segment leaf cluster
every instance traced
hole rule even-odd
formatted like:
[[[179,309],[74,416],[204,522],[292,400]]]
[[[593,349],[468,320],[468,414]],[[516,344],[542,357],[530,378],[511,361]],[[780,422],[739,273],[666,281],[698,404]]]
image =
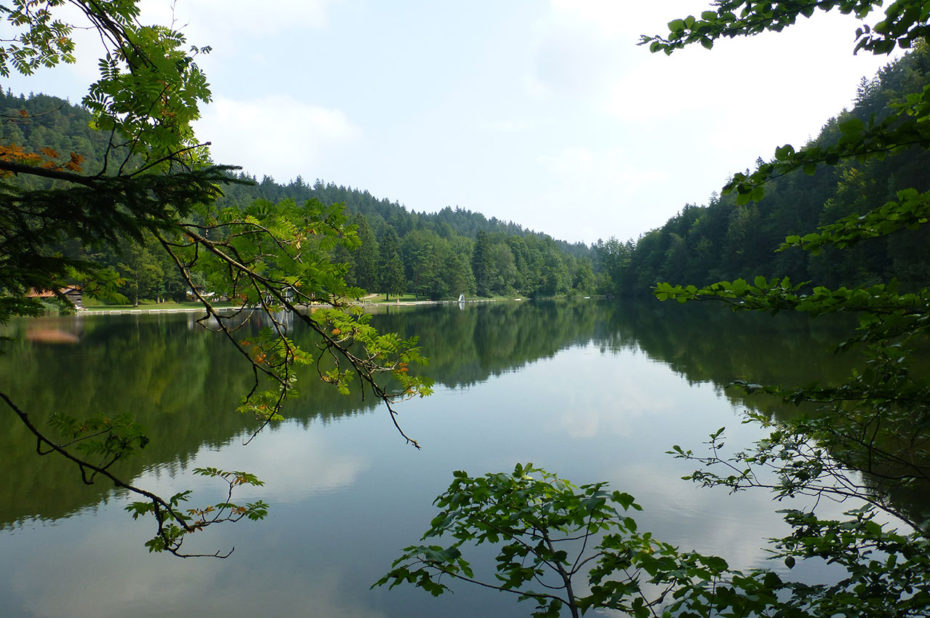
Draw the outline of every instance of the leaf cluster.
[[[713,9],[703,11],[698,19],[692,15],[669,21],[669,35],[642,36],[640,45],[648,45],[652,52],[662,51],[668,54],[692,44],[698,44],[710,50],[718,39],[757,35],[768,30],[778,32],[796,24],[799,18],[810,18],[818,11],[828,12],[834,10],[864,20],[877,8],[885,3],[881,0],[718,0],[713,3]],[[884,18],[871,25],[865,24],[856,31],[856,51],[863,50],[877,54],[889,53],[897,47],[908,49],[917,41],[924,39],[928,32],[927,22],[930,12],[922,3],[914,0],[895,0],[885,10]]]
[[[361,292],[345,282],[346,265],[330,261],[330,253],[335,246],[354,247],[358,242],[354,226],[348,224],[343,209],[337,205],[325,206],[313,199],[299,205],[288,200],[277,204],[259,201],[242,211],[230,207],[215,213],[208,208],[199,210],[201,223],[183,223],[173,235],[161,234],[158,240],[174,261],[185,280],[208,311],[201,323],[221,331],[251,365],[255,379],[251,392],[245,398],[239,411],[252,413],[265,424],[281,418],[280,409],[286,399],[296,394],[295,366],[315,363],[320,378],[347,394],[353,378],[358,381],[363,395],[367,390],[383,401],[399,431],[393,403],[399,399],[430,394],[431,383],[427,378],[410,374],[410,364],[425,362],[413,339],[405,340],[391,333],[382,334],[369,324],[370,317],[349,302]],[[289,336],[292,320],[300,320],[320,337],[315,350],[304,350]],[[268,325],[259,336],[241,340],[235,332],[254,311],[262,311]],[[234,312],[218,312],[207,295],[211,293],[236,303]],[[396,390],[378,380],[378,376],[387,374],[400,386]]]
[[[0,4],[0,18],[4,19],[15,34],[0,41],[0,76],[9,77],[11,68],[24,75],[30,74],[40,67],[53,67],[61,62],[74,63],[74,43],[70,36],[73,29],[72,25],[55,18],[53,14],[54,9],[65,4],[65,0],[47,0],[43,2],[36,2],[32,0],[14,0]]]
[[[194,468],[194,474],[223,481],[227,486],[227,494],[225,500],[217,504],[183,510],[182,505],[190,498],[191,490],[176,493],[168,499],[167,505],[157,500],[133,502],[124,509],[135,519],[152,514],[159,525],[156,535],[145,543],[150,552],[167,552],[180,557],[207,556],[225,558],[232,554],[233,548],[225,553],[217,552],[213,554],[181,554],[181,547],[190,534],[201,531],[209,526],[226,522],[234,523],[244,519],[255,521],[264,519],[268,511],[268,505],[260,500],[240,505],[231,501],[235,488],[243,485],[262,486],[264,483],[252,474],[241,471],[227,471],[212,467]]]
[[[390,572],[373,585],[393,587],[408,582],[437,596],[451,589],[444,579],[465,581],[517,595],[519,600],[535,602],[534,616],[558,617],[565,608],[575,617],[593,608],[616,609],[635,616],[653,616],[672,593],[679,597],[685,589],[695,593],[726,570],[728,564],[719,557],[679,552],[672,546],[655,540],[649,532],[640,533],[635,519],[625,513],[642,510],[629,494],[607,490],[604,482],[577,486],[530,464],[517,464],[512,474],[494,473],[475,478],[462,471],[455,472],[451,486],[433,502],[440,510],[421,539],[447,540],[448,545],[416,545],[405,548]],[[496,572],[492,581],[476,574],[462,550],[466,545],[496,545]]]
[[[820,520],[811,513],[792,509],[784,512],[795,533],[777,541],[770,555],[792,570],[799,560],[822,560],[845,567],[847,574],[835,583],[813,584],[791,581],[769,569],[733,570],[722,557],[681,550],[639,530],[636,520],[626,512],[642,510],[628,494],[608,491],[603,483],[576,486],[534,466],[518,464],[512,474],[494,473],[475,478],[458,470],[448,490],[434,501],[439,510],[421,540],[436,539],[445,544],[410,545],[375,586],[411,584],[438,596],[453,589],[449,582],[457,580],[517,595],[519,600],[535,602],[534,616],[581,615],[591,610],[613,609],[632,616],[833,616],[837,615],[924,616],[930,593],[926,537],[886,530],[869,507],[848,512],[849,520]],[[476,572],[464,551],[485,543],[497,547],[494,578]],[[710,437],[719,448],[723,428]],[[676,448],[679,457],[689,455]]]

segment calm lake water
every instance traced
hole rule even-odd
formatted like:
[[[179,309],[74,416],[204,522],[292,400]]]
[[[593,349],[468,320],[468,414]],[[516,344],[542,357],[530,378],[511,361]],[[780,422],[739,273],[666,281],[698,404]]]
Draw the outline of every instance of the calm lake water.
[[[684,307],[654,303],[621,306],[582,301],[574,303],[504,303],[393,309],[374,318],[379,328],[418,335],[437,385],[435,396],[399,405],[402,428],[423,445],[420,451],[404,444],[383,408],[305,378],[302,397],[289,406],[290,418],[243,446],[252,424],[233,410],[249,385],[249,375],[232,348],[184,314],[52,318],[11,323],[0,364],[0,388],[39,422],[58,409],[76,414],[132,412],[147,429],[153,442],[119,470],[136,484],[168,494],[192,487],[194,504],[220,501],[220,487],[192,476],[192,467],[209,466],[252,471],[267,483],[238,497],[262,498],[272,506],[266,520],[216,527],[184,546],[191,551],[236,550],[229,559],[181,559],[148,553],[143,544],[154,531],[150,521],[133,521],[122,509],[131,500],[103,485],[83,487],[75,469],[34,453],[33,442],[7,409],[0,416],[0,616],[228,616],[232,615],[377,617],[529,615],[532,607],[504,594],[460,585],[454,594],[433,598],[413,587],[369,590],[404,546],[416,542],[435,512],[430,502],[450,484],[454,469],[476,474],[511,470],[516,462],[532,462],[577,483],[601,481],[633,494],[644,508],[637,520],[662,540],[723,556],[736,568],[767,565],[764,541],[785,529],[768,495],[760,492],[731,496],[679,480],[694,468],[665,454],[675,443],[698,451],[709,432],[726,425],[729,447],[746,446],[760,435],[756,427],[740,423],[746,402],[721,386],[733,379],[800,384],[842,373],[830,349],[836,333],[814,328],[802,317],[737,316],[719,307]],[[773,401],[751,401],[774,415],[791,413]]]

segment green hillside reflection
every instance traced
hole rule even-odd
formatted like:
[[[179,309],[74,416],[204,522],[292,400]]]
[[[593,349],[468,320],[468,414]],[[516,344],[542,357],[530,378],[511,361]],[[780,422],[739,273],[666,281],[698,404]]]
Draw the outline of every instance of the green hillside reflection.
[[[838,333],[801,316],[759,316],[734,314],[715,306],[678,306],[653,302],[617,305],[580,300],[576,302],[500,303],[382,308],[373,321],[379,328],[417,336],[431,364],[425,369],[440,388],[469,387],[559,353],[564,348],[592,343],[600,348],[608,363],[612,352],[630,348],[668,365],[691,383],[711,382],[721,387],[734,379],[799,384],[840,376],[845,370],[832,351]],[[15,321],[6,330],[11,338],[0,357],[0,372],[13,399],[41,425],[58,409],[74,415],[133,413],[152,439],[147,447],[119,466],[118,473],[131,478],[155,466],[183,466],[203,447],[221,447],[255,426],[233,410],[251,385],[251,376],[233,348],[219,337],[196,326],[193,314],[153,315],[95,316]],[[28,432],[10,413],[1,417],[0,447],[6,464],[0,484],[0,526],[5,528],[30,519],[56,520],[104,501],[112,489],[102,484],[83,486],[74,468],[52,457],[38,457]],[[287,407],[288,416],[303,423],[329,422],[351,415],[379,411],[373,399],[342,395],[316,380],[308,367],[301,377],[301,396]],[[750,403],[773,414],[794,413],[780,402],[755,399]],[[565,384],[565,388],[603,388],[604,397],[618,397],[607,385]],[[732,403],[747,404],[738,392],[726,392]],[[310,334],[298,328],[294,338],[305,340]]]

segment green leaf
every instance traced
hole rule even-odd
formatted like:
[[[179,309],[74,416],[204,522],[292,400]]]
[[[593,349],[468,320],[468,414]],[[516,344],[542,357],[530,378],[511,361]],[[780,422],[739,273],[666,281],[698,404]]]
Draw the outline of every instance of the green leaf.
[[[776,160],[782,161],[790,159],[795,153],[795,151],[792,145],[786,143],[786,145],[776,148],[775,154]]]
[[[727,562],[722,558],[714,556],[704,557],[704,562],[708,568],[712,569],[716,573],[721,573],[727,570],[728,566]]]
[[[854,116],[851,116],[838,123],[838,127],[843,134],[858,138],[865,130],[866,126],[862,120]]]

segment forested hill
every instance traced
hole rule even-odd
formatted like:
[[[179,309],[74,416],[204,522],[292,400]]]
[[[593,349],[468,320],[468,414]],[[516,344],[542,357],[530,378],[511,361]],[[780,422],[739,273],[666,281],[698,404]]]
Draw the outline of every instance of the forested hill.
[[[571,245],[476,212],[448,207],[436,213],[412,213],[398,203],[362,191],[317,181],[310,185],[299,178],[283,186],[266,177],[252,185],[229,185],[223,203],[240,208],[258,199],[271,201],[317,199],[325,204],[344,203],[363,242],[358,251],[333,254],[333,259],[349,264],[348,282],[375,292],[410,292],[429,298],[455,298],[459,294],[541,296],[598,291],[616,295],[645,294],[658,282],[705,284],[724,279],[783,276],[829,286],[866,284],[896,278],[907,288],[925,284],[930,278],[930,231],[923,229],[864,242],[838,253],[829,249],[816,256],[797,250],[775,252],[786,236],[808,234],[819,226],[896,199],[897,190],[912,187],[922,192],[930,189],[930,153],[918,148],[877,159],[841,161],[837,166],[821,166],[809,175],[799,171],[770,181],[761,202],[737,205],[735,196],[712,197],[707,205],[687,205],[661,228],[647,232],[636,241],[598,243],[593,250],[582,244]],[[51,149],[63,157],[72,152],[81,155],[85,172],[100,169],[105,138],[88,127],[88,114],[81,108],[47,95],[17,96],[0,93],[0,147],[20,146],[31,153]],[[885,116],[901,99],[930,85],[930,53],[921,46],[860,84],[854,107],[829,120],[813,143],[823,145],[838,141],[843,127]],[[146,248],[131,247],[122,255],[93,256],[121,272],[127,297],[169,297],[183,295],[184,282],[172,281],[173,268]]]
[[[572,245],[475,212],[447,207],[436,213],[412,213],[398,203],[372,196],[369,192],[319,182],[309,185],[299,178],[284,186],[267,177],[252,185],[228,184],[220,205],[242,208],[258,200],[303,202],[312,197],[325,204],[344,203],[363,243],[355,252],[335,251],[331,259],[348,264],[347,282],[365,289],[393,294],[410,293],[429,298],[456,298],[461,292],[471,296],[514,295],[529,297],[592,293],[595,288],[591,249],[583,244]],[[90,115],[83,109],[59,98],[43,95],[16,96],[9,92],[0,94],[0,148],[19,148],[30,153],[55,153],[53,158],[79,156],[83,171],[91,173],[101,170],[106,137],[89,128]],[[115,268],[124,284],[120,292],[130,299],[183,297],[185,288],[171,264],[153,247],[141,247],[127,241],[121,254],[93,255],[93,261]],[[34,190],[36,181],[16,179],[11,181]],[[62,246],[64,252],[82,251],[72,246]]]
[[[435,213],[410,211],[398,202],[376,197],[368,191],[324,182],[318,178],[311,186],[300,177],[285,185],[275,182],[271,177],[265,176],[260,180],[247,174],[242,174],[238,177],[254,183],[250,185],[235,185],[228,188],[219,203],[243,206],[257,199],[262,199],[274,202],[284,199],[293,199],[299,202],[313,197],[325,204],[342,203],[350,214],[362,214],[375,230],[389,224],[401,237],[414,229],[429,229],[444,236],[459,235],[476,240],[479,232],[495,235],[526,237],[532,235],[542,237],[546,235],[526,229],[513,221],[504,222],[494,217],[488,218],[480,213],[460,208],[447,206]],[[571,243],[555,240],[559,248],[577,257],[590,257],[591,249],[583,243]]]
[[[896,278],[907,288],[926,284],[930,277],[930,230],[907,231],[863,243],[840,252],[828,250],[814,256],[797,249],[774,252],[787,235],[803,235],[838,219],[895,200],[897,191],[911,186],[920,191],[930,190],[930,153],[917,147],[879,159],[841,161],[837,166],[820,165],[811,176],[800,171],[781,177],[765,186],[765,196],[760,202],[737,206],[735,195],[715,196],[705,206],[687,205],[662,227],[646,233],[636,241],[599,243],[595,248],[611,280],[612,291],[621,294],[644,294],[657,282],[705,285],[716,281],[740,278],[788,276],[795,282],[810,281],[829,286],[863,284]],[[909,93],[919,92],[930,83],[930,54],[923,46],[885,68],[872,80],[862,79],[853,110],[846,110],[828,121],[813,143],[822,145],[834,143],[842,136],[841,125],[881,118]]]

